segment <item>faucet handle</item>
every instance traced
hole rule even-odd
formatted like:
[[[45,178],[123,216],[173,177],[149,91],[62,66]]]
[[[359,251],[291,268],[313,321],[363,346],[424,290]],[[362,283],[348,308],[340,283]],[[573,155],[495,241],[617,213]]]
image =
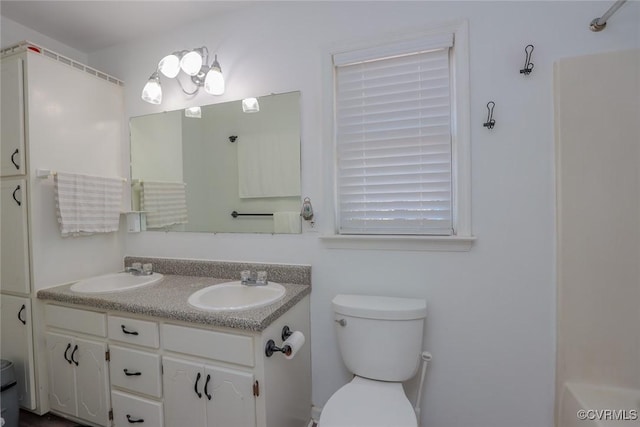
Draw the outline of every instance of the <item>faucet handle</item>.
[[[135,262],[131,264],[131,269],[141,271],[142,269],[142,264],[139,262]]]
[[[152,263],[146,263],[142,265],[142,271],[144,274],[151,275],[153,272],[153,268]]]

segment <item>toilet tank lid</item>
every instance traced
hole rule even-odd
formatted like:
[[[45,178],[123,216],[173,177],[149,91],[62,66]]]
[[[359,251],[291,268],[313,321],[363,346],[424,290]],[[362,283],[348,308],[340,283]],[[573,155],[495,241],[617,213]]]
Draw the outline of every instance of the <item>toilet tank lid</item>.
[[[421,319],[426,317],[426,301],[422,299],[392,297],[360,295],[350,295],[340,294],[335,296],[332,301],[333,309],[335,313],[349,316],[374,319],[387,320],[406,320]]]

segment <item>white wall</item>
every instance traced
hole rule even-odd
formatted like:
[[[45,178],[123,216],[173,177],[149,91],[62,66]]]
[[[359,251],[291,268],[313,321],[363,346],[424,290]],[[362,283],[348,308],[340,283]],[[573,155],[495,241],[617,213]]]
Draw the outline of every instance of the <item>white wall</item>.
[[[86,53],[79,51],[40,33],[37,31],[24,26],[3,16],[0,16],[0,47],[4,48],[12,46],[26,40],[46,48],[54,51],[59,54],[75,60],[86,65],[88,56]]]
[[[313,402],[320,407],[349,377],[337,352],[329,301],[337,293],[355,292],[427,298],[429,311],[424,346],[435,356],[424,387],[422,425],[433,427],[544,427],[553,425],[555,339],[554,186],[552,64],[559,58],[632,47],[640,44],[640,3],[629,2],[610,20],[608,29],[596,35],[587,29],[588,23],[608,8],[611,2],[266,2],[144,40],[88,55],[91,65],[127,81],[125,105],[130,116],[212,102],[204,93],[191,100],[166,84],[165,103],[157,108],[141,101],[139,92],[160,58],[168,52],[204,44],[217,53],[227,80],[227,91],[220,101],[294,90],[301,90],[303,195],[312,199],[321,231],[329,232],[333,206],[326,196],[331,177],[325,173],[324,154],[331,146],[326,106],[331,104],[327,67],[332,49],[349,41],[382,40],[389,34],[414,32],[454,20],[469,19],[470,29],[472,148],[472,231],[479,238],[469,253],[326,249],[314,233],[293,236],[237,235],[185,233],[142,233],[128,237],[127,253],[131,255],[312,264],[313,268],[312,316]],[[524,64],[524,46],[534,44],[534,72],[526,78],[517,72]],[[490,131],[482,127],[488,101],[495,101],[496,128]]]

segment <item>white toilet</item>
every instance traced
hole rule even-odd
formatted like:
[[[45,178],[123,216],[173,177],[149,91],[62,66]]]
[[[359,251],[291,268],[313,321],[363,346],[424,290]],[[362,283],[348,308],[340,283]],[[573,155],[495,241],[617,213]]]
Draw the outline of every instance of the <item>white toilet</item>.
[[[334,393],[323,408],[318,427],[418,427],[414,409],[404,392],[401,382],[412,378],[417,371],[422,351],[422,342],[426,305],[424,300],[414,299],[357,295],[337,295],[332,302],[337,331],[338,343],[345,366],[355,375],[352,381]]]

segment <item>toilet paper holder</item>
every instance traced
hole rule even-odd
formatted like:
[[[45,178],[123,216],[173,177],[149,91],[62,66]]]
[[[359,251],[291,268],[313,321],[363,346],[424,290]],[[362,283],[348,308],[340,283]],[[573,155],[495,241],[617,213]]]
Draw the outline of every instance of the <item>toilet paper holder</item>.
[[[271,339],[269,339],[266,344],[265,349],[265,356],[270,357],[276,352],[281,352],[287,356],[291,354],[292,350],[289,345],[285,345],[281,347],[276,346],[275,341]],[[282,330],[281,335],[282,341],[286,341],[293,333],[289,327],[285,325]]]

